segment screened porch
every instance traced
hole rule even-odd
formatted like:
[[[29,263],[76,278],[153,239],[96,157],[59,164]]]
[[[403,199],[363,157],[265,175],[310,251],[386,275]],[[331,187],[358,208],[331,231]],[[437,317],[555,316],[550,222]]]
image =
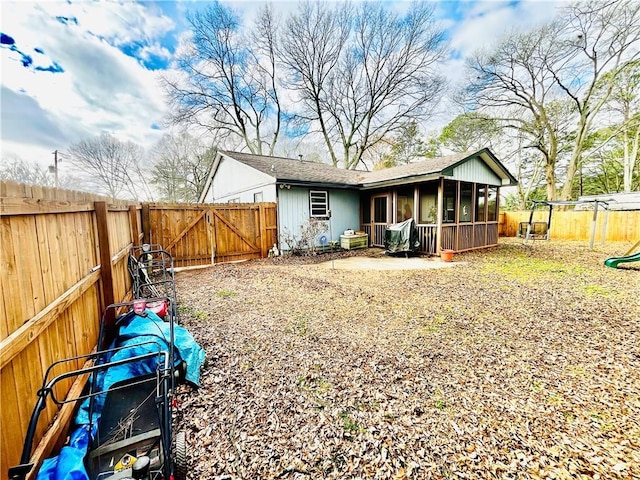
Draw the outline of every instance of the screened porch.
[[[371,246],[383,247],[385,230],[388,225],[413,218],[419,233],[421,254],[439,254],[442,249],[450,249],[458,252],[497,245],[498,241],[498,232],[499,186],[440,178],[435,180],[387,189],[363,191],[361,197],[361,229],[368,233]]]

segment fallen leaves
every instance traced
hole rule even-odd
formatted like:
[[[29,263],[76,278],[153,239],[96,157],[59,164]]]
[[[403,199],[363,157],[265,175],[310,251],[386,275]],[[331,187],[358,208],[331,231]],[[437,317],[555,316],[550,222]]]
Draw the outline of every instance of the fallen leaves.
[[[207,350],[208,360],[199,391],[182,391],[175,428],[186,430],[192,479],[455,478],[543,479],[582,478],[619,479],[640,478],[640,335],[638,330],[640,283],[638,272],[603,268],[601,254],[557,242],[536,244],[532,249],[508,242],[493,250],[456,256],[468,264],[443,270],[368,272],[328,270],[304,263],[304,259],[276,259],[221,266],[177,274],[181,321]]]

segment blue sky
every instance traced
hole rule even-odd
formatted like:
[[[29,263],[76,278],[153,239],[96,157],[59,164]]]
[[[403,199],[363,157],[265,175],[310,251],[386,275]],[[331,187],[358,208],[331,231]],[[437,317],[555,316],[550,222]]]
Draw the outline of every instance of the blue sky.
[[[66,1],[10,2],[4,0],[0,2],[1,62],[1,146],[3,159],[14,156],[46,166],[52,161],[54,149],[63,151],[72,143],[107,132],[123,140],[131,140],[149,149],[166,131],[163,127],[166,109],[158,78],[166,68],[170,68],[172,55],[188,30],[185,12],[206,6],[206,2],[171,1],[139,2]],[[437,11],[450,36],[454,53],[445,68],[454,78],[461,70],[465,55],[510,28],[526,28],[551,17],[559,3],[551,0],[534,0],[520,1],[492,0],[436,2]],[[263,4],[253,1],[233,1],[232,5],[248,18]],[[284,16],[297,5],[292,1],[277,1],[272,4]],[[388,2],[392,8],[403,8],[404,1]],[[444,124],[450,119],[444,111],[438,121]]]

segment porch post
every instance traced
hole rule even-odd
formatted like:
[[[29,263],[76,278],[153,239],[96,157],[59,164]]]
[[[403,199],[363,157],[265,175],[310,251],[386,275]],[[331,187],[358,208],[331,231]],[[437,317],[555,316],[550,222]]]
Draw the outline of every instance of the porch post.
[[[459,179],[456,183],[456,191],[455,224],[455,235],[454,246],[455,244],[454,250],[458,251],[459,245],[460,216],[461,204],[461,182]]]
[[[443,193],[444,181],[443,177],[440,177],[438,185],[437,202],[437,235],[436,250],[436,254],[440,254],[442,247],[442,223],[443,201]]]

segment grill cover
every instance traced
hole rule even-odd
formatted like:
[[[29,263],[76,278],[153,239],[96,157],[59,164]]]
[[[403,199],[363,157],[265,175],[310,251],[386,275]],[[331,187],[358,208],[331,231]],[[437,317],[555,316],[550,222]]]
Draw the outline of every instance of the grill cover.
[[[384,245],[387,253],[417,252],[420,247],[420,243],[417,230],[414,219],[410,219],[405,221],[387,226],[385,232],[385,236]]]

